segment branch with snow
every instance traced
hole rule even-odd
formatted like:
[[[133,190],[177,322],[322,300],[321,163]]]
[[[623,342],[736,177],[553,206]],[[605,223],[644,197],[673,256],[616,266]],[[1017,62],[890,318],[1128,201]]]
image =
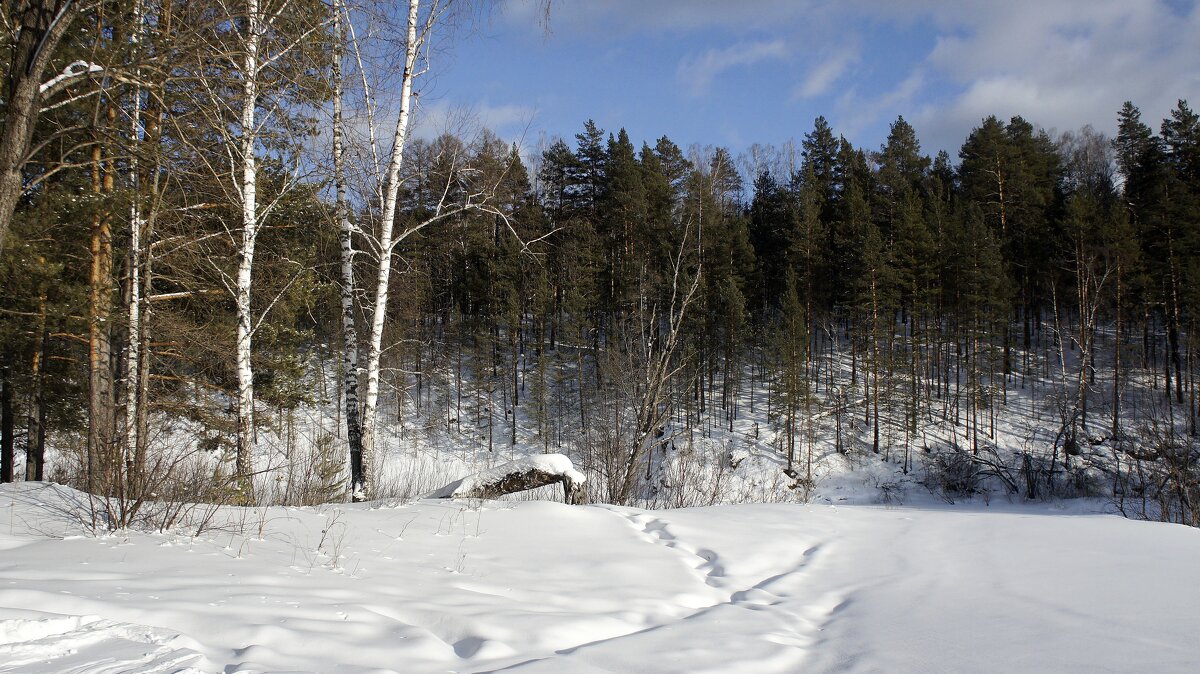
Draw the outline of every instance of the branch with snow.
[[[82,60],[77,60],[67,65],[62,72],[40,85],[40,94],[44,97],[50,96],[66,87],[75,80],[91,74],[104,72],[104,68],[99,65]]]

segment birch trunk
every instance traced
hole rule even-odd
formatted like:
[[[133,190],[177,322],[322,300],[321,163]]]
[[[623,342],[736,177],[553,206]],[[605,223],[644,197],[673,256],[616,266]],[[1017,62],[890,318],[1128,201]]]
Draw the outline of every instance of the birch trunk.
[[[680,343],[687,314],[701,284],[702,266],[697,269],[687,288],[681,286],[684,256],[690,227],[685,226],[682,243],[671,263],[673,273],[670,299],[666,314],[665,332],[659,332],[660,321],[656,306],[650,310],[649,320],[643,323],[639,355],[645,359],[641,364],[642,378],[638,383],[642,391],[637,403],[635,434],[634,441],[624,462],[623,478],[618,487],[615,502],[622,505],[631,503],[636,491],[640,463],[653,448],[652,443],[669,441],[664,428],[670,405],[669,394],[674,378],[687,365],[674,363],[676,351]],[[702,260],[698,245],[701,234],[697,231],[697,259]],[[696,220],[703,222],[702,210]],[[617,427],[616,432],[620,438],[620,431]]]
[[[138,441],[140,351],[141,347],[141,287],[142,225],[139,184],[138,144],[140,137],[142,87],[134,85],[131,98],[131,115],[130,142],[132,149],[129,161],[129,173],[131,196],[129,217],[130,227],[130,238],[128,256],[129,284],[129,297],[127,331],[127,350],[125,378],[125,464],[130,473],[137,473],[141,469],[132,458],[137,455]],[[136,49],[141,37],[142,21],[142,4],[135,1],[134,14],[134,24],[131,39]],[[134,474],[126,476],[131,488],[140,486]],[[135,81],[139,79],[140,69],[135,69]]]
[[[251,360],[253,331],[251,307],[251,284],[255,248],[259,225],[257,209],[256,122],[256,106],[258,95],[258,54],[261,32],[261,18],[258,0],[248,0],[243,71],[243,92],[240,147],[241,159],[241,178],[240,191],[243,224],[241,248],[239,253],[235,292],[237,318],[236,337],[236,366],[238,386],[237,425],[237,442],[235,464],[236,488],[241,492],[242,500],[249,500],[252,494],[251,463],[254,441],[254,404],[253,369]]]
[[[139,236],[141,240],[141,249],[138,260],[140,299],[137,351],[138,365],[135,375],[135,399],[138,403],[131,423],[136,425],[133,451],[133,481],[138,494],[147,487],[146,456],[149,420],[149,380],[151,361],[151,308],[149,300],[153,288],[154,234],[162,203],[160,197],[163,159],[162,146],[162,96],[163,84],[160,79],[147,94],[144,108],[138,111],[141,116],[140,145],[152,153],[152,160],[140,165],[134,174],[137,185]],[[164,0],[160,3],[156,26],[163,34],[171,35],[173,27],[173,0]],[[145,28],[144,19],[138,23],[139,37]],[[139,2],[139,11],[144,18],[144,6]],[[144,201],[140,189],[146,190]]]
[[[359,412],[359,352],[354,310],[355,285],[354,264],[355,250],[353,244],[354,229],[348,206],[344,156],[343,102],[344,86],[342,71],[343,46],[346,42],[346,30],[343,24],[344,4],[339,2],[335,8],[333,72],[334,90],[334,120],[332,153],[335,173],[336,205],[340,229],[342,289],[341,304],[343,335],[343,393],[352,489],[357,490],[364,482],[362,460],[362,429]]]
[[[125,419],[125,457],[127,466],[134,468],[133,458],[139,443],[137,421],[140,403],[138,381],[140,368],[141,330],[141,264],[142,252],[141,233],[142,225],[139,208],[136,202],[136,183],[134,189],[134,204],[130,209],[130,237],[128,257],[129,273],[128,283],[130,288],[128,312],[127,337],[127,354],[125,362],[125,370],[124,393],[126,402]]]
[[[400,110],[396,125],[393,146],[382,197],[382,217],[378,244],[380,257],[367,358],[367,389],[362,411],[362,440],[360,481],[352,485],[353,501],[369,500],[372,493],[371,475],[377,438],[376,425],[379,388],[382,338],[388,300],[394,225],[400,181],[400,175],[411,112],[412,88],[420,45],[417,38],[417,27],[421,0],[409,0],[404,68],[401,85]]]

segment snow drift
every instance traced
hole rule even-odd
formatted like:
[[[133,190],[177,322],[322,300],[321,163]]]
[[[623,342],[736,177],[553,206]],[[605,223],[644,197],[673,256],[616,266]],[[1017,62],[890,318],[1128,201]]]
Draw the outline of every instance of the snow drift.
[[[363,504],[292,508],[222,508],[200,532],[92,534],[78,519],[78,492],[33,483],[0,486],[0,672],[323,672],[654,672],[1196,671],[1195,633],[1200,632],[1200,587],[1194,581],[1200,531],[1086,512],[1082,501],[1067,510],[1043,505],[883,507],[779,504],[741,505],[666,511],[537,502],[423,501],[400,505]]]

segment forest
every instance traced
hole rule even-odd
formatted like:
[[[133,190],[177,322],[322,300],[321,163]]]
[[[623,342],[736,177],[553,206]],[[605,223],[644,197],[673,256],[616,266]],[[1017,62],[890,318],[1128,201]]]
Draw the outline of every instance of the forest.
[[[1117,119],[1114,138],[1093,129],[1051,131],[1021,117],[981,119],[955,152],[923,152],[917,129],[900,116],[876,147],[855,147],[822,117],[778,132],[800,141],[736,149],[644,138],[584,120],[574,138],[504,138],[467,124],[414,134],[425,72],[437,70],[439,32],[455,20],[454,5],[436,0],[375,8],[314,0],[129,0],[91,3],[26,0],[5,11],[3,136],[0,140],[0,480],[53,480],[101,497],[112,527],[128,525],[152,502],[315,503],[414,495],[398,455],[410,448],[501,456],[562,452],[585,474],[591,501],[658,507],[809,496],[831,465],[884,464],[948,499],[993,492],[1018,499],[1103,496],[1129,516],[1200,526],[1200,344],[1191,338],[1200,326],[1200,116],[1182,99],[1163,121],[1144,119],[1135,102],[1095,113],[1098,126]],[[748,456],[768,467],[757,490],[725,488]]]

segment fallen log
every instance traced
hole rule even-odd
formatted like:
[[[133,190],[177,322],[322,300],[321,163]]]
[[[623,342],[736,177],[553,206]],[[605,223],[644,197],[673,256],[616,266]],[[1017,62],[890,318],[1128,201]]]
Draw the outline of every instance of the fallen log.
[[[563,484],[566,503],[580,504],[586,501],[586,493],[583,487],[586,477],[575,469],[569,458],[561,454],[544,454],[524,457],[457,480],[430,494],[430,498],[463,498],[494,499],[504,495],[534,489],[553,484]]]

